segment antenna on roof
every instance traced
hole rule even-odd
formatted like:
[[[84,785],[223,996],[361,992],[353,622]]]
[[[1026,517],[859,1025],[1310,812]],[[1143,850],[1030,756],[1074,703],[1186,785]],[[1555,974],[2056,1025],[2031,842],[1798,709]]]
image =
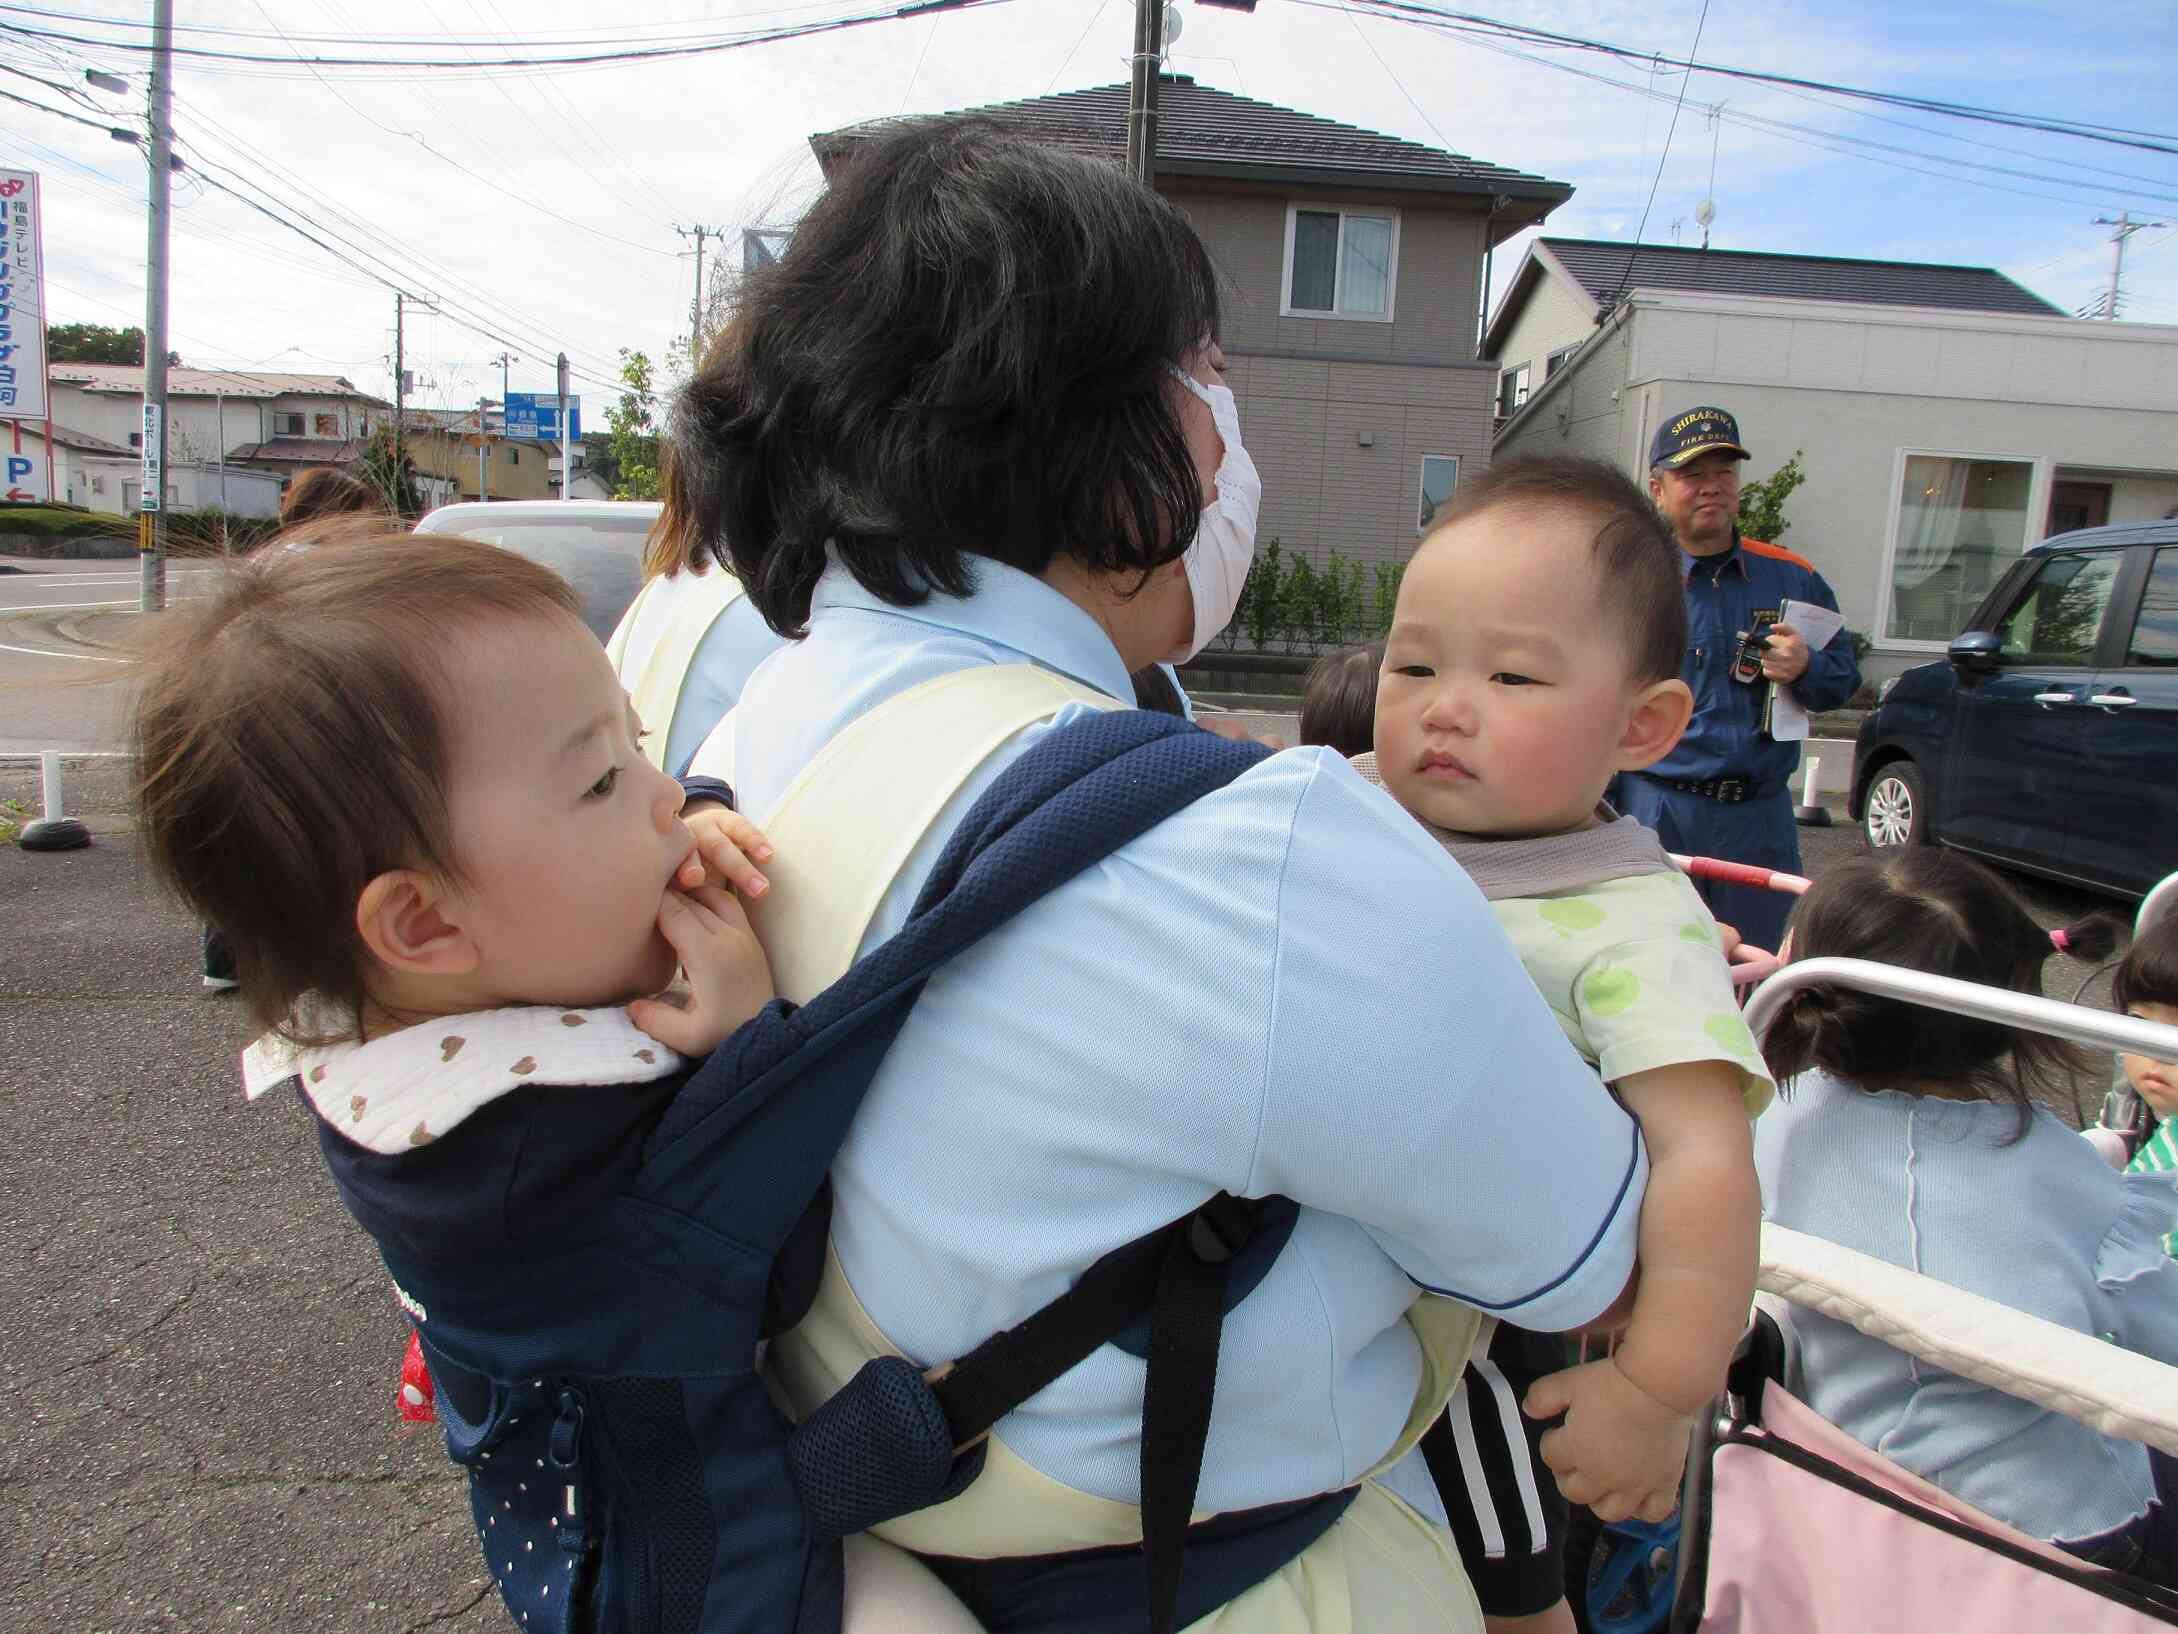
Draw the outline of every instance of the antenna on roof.
[[[1709,249],[1709,228],[1715,216],[1715,205],[1714,201],[1719,138],[1721,131],[1721,119],[1725,103],[1719,102],[1708,109],[1707,117],[1712,129],[1712,155],[1708,192],[1696,212],[1696,220],[1703,230],[1702,250]]]

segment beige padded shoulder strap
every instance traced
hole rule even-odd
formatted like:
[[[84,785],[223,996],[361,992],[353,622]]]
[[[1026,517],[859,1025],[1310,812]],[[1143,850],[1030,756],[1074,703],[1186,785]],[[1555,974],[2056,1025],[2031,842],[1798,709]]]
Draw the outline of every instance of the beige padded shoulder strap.
[[[1819,1238],[1766,1223],[1761,1227],[1761,1290],[1832,1318],[1949,1372],[2065,1415],[2104,1434],[2141,1442],[2178,1455],[2178,1370],[2146,1356]]]
[[[687,675],[701,643],[719,617],[745,593],[739,579],[714,566],[701,574],[677,575],[674,582],[684,585],[671,616],[634,675],[627,673],[627,650],[638,614],[665,578],[654,578],[646,584],[615,630],[606,651],[648,732],[642,752],[656,766],[664,770],[669,738]]]
[[[750,919],[771,960],[778,993],[803,1004],[846,972],[899,869],[956,793],[1001,745],[1032,724],[1049,719],[1071,701],[1109,710],[1124,707],[1119,700],[1033,665],[980,665],[921,683],[868,712],[830,739],[768,812],[752,813],[776,848],[765,869],[772,888],[748,906]]]

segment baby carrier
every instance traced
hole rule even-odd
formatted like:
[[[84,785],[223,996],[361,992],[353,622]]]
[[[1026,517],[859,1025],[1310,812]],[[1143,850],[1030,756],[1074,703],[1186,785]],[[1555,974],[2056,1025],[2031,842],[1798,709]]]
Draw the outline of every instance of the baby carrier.
[[[931,1375],[899,1356],[877,1359],[797,1429],[779,1412],[757,1370],[759,1341],[794,1324],[812,1300],[829,1223],[825,1173],[885,1053],[936,967],[1115,849],[1256,763],[1267,750],[1226,742],[1164,715],[1104,712],[1051,733],[996,780],[952,835],[903,929],[802,1005],[779,999],[727,1041],[573,1189],[564,1238],[477,1245],[453,1294],[449,1267],[380,1232],[384,1260],[416,1317],[453,1460],[465,1466],[484,1556],[517,1626],[530,1631],[831,1632],[841,1621],[841,1538],[961,1492],[979,1473],[982,1435],[1001,1417],[1111,1339],[1149,1360],[1141,1447],[1145,1545],[1126,1567],[1153,1629],[1168,1630],[1248,1586],[1221,1579],[1215,1538],[1188,1539],[1224,1313],[1258,1282],[1293,1228],[1292,1203],[1213,1196],[1195,1212],[1109,1254],[1054,1303]],[[1338,1517],[1341,1493],[1260,1517],[1252,1558],[1291,1558]],[[350,1206],[367,1221],[379,1173],[328,1132],[324,1144]],[[572,1148],[593,1135],[576,1111],[564,1135]]]

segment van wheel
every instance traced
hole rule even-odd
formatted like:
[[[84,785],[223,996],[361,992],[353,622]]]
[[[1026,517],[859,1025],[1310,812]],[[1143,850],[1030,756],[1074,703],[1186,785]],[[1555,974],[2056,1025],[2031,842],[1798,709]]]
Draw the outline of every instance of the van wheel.
[[[1867,845],[1874,850],[1894,849],[1928,842],[1929,812],[1924,776],[1913,762],[1899,759],[1884,766],[1875,775],[1867,791],[1863,829]]]

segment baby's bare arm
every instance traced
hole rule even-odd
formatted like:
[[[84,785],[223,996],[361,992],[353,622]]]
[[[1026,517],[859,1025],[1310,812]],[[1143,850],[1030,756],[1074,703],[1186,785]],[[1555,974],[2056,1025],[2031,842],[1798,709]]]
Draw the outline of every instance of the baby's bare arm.
[[[1648,1395],[1682,1412],[1693,1413],[1721,1389],[1730,1358],[1746,1323],[1759,1261],[1760,1201],[1740,1073],[1724,1061],[1682,1064],[1631,1075],[1616,1086],[1623,1103],[1640,1119],[1651,1165],[1639,1228],[1640,1284],[1626,1331],[1613,1356],[1623,1373]]]
[[[1759,1254],[1759,1196],[1738,1072],[1723,1062],[1701,1062],[1631,1075],[1616,1087],[1642,1123],[1651,1165],[1639,1229],[1639,1274],[1625,1332],[1610,1358],[1546,1378],[1531,1389],[1526,1408],[1536,1418],[1566,1412],[1567,1422],[1544,1437],[1542,1449],[1568,1499],[1588,1504],[1604,1519],[1662,1519],[1675,1503],[1692,1416],[1721,1388],[1751,1302]]]

